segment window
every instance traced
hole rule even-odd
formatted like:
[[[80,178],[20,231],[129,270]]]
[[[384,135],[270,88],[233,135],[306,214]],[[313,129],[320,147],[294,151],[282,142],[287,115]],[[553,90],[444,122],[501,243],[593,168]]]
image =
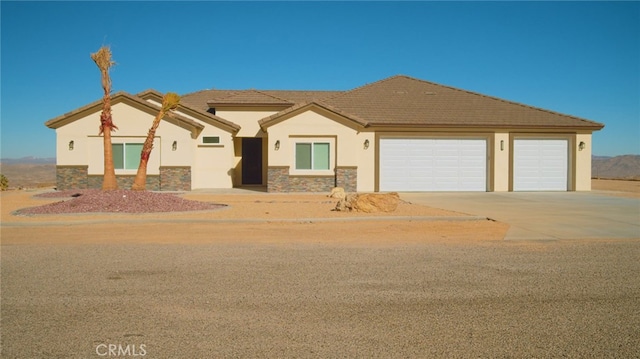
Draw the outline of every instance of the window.
[[[112,152],[113,156],[114,168],[118,170],[135,170],[139,167],[141,152],[143,147],[143,143],[117,143],[112,145]]]
[[[295,170],[313,170],[318,171],[330,169],[330,143],[326,142],[297,142],[295,145]]]
[[[210,137],[203,137],[203,144],[219,144],[220,142],[220,137],[218,136],[212,136]]]

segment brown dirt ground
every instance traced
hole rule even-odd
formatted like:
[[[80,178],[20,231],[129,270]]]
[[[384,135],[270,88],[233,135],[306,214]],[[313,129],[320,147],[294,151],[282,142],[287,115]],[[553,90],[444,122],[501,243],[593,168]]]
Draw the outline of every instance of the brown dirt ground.
[[[226,204],[227,208],[213,211],[147,214],[72,214],[60,215],[16,216],[11,213],[18,209],[59,201],[59,199],[43,199],[33,198],[37,191],[8,191],[0,194],[0,211],[2,226],[1,239],[3,244],[34,243],[109,243],[113,242],[172,243],[192,243],[257,241],[269,243],[288,242],[309,242],[367,244],[412,243],[423,241],[468,241],[502,240],[509,226],[503,223],[488,221],[451,221],[446,217],[458,217],[464,214],[402,202],[394,213],[348,213],[331,211],[337,201],[322,194],[224,194],[188,193],[182,195],[188,199]],[[592,185],[594,191],[603,191],[610,195],[640,198],[640,181],[608,180],[593,180]],[[322,222],[317,219],[359,218],[357,217],[379,217],[380,220],[333,222]],[[393,217],[442,217],[442,220],[405,220]],[[232,221],[255,219],[262,221],[236,223]]]
[[[192,212],[140,214],[81,214],[18,216],[11,214],[17,209],[54,202],[61,199],[32,198],[38,192],[18,191],[7,191],[0,195],[2,222],[2,244],[35,243],[101,243],[124,242],[159,243],[195,243],[256,241],[269,243],[298,242],[330,243],[339,241],[346,244],[364,243],[368,244],[412,243],[428,240],[502,240],[509,225],[486,220],[451,221],[449,217],[464,217],[464,214],[402,202],[394,213],[348,213],[331,211],[337,201],[322,194],[217,194],[189,193],[182,195],[188,199],[226,204],[227,208],[221,210]],[[325,222],[321,219],[345,219],[367,217],[368,220]],[[409,220],[405,217],[442,217],[442,220]],[[254,223],[241,220],[259,220]]]
[[[616,180],[596,179],[592,179],[592,190],[605,191],[609,194],[618,196],[634,198],[640,198],[640,181],[628,180]]]

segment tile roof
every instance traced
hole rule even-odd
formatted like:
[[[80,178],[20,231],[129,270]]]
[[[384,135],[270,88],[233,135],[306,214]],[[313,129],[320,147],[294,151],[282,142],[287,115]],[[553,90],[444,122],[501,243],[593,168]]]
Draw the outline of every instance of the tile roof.
[[[232,130],[232,132],[237,132],[240,130],[240,126],[232,122],[222,118],[188,103],[185,103],[181,96],[181,100],[178,107],[178,111],[195,117],[215,126],[219,124]],[[161,103],[164,95],[154,89],[148,89],[136,95],[145,100],[152,98]]]
[[[204,90],[183,96],[183,100],[206,111],[210,105],[236,104],[253,105],[277,105],[294,107],[260,121],[262,126],[267,125],[281,116],[312,103],[325,108],[367,126],[452,127],[470,127],[578,129],[597,130],[604,128],[603,124],[588,120],[473,92],[405,76],[399,75],[388,78],[348,91],[297,91],[275,90]]]
[[[181,100],[205,111],[209,109],[209,102],[212,106],[219,105],[224,105],[243,104],[256,105],[271,104],[287,106],[321,99],[333,96],[342,93],[342,91],[328,91],[286,90],[259,90],[252,89],[248,90],[203,90],[183,95]],[[255,102],[253,103],[249,102],[252,98]]]
[[[367,120],[370,126],[410,126],[433,127],[480,127],[539,128],[543,127],[554,128],[578,128],[601,129],[602,124],[587,120],[468,91],[420,80],[405,76],[394,76],[344,93],[324,101],[330,105]]]
[[[271,105],[290,106],[294,104],[294,102],[283,99],[264,92],[253,90],[249,90],[236,92],[228,96],[214,99],[207,101],[207,105],[214,107],[217,105],[256,105],[267,106]]]

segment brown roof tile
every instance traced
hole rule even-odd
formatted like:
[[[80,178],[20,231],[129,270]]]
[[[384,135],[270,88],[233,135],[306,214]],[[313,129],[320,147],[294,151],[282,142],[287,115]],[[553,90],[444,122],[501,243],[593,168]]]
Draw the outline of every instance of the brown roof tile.
[[[405,76],[395,76],[344,93],[326,100],[327,104],[341,109],[346,112],[367,120],[370,126],[405,126],[446,127],[506,127],[517,128],[521,127],[538,128],[542,127],[555,128],[578,128],[601,129],[602,124],[573,116],[566,115],[505,100],[412,78]]]
[[[245,91],[239,91],[228,96],[210,100],[206,102],[210,107],[214,107],[218,105],[257,105],[268,106],[272,105],[285,106],[290,106],[294,104],[293,102],[256,90],[249,90]]]
[[[182,97],[178,107],[178,110],[215,126],[223,125],[221,126],[226,127],[233,132],[238,132],[242,128],[238,125],[204,110],[199,109],[197,106],[185,102]],[[152,98],[161,103],[164,96],[159,92],[153,89],[149,89],[136,95],[144,100]]]
[[[293,106],[297,109],[313,103],[367,126],[463,127],[534,128],[556,128],[598,130],[604,127],[603,124],[588,120],[452,87],[421,80],[406,76],[398,75],[348,91],[228,90],[205,90],[183,96],[184,101],[206,111],[210,103],[213,107],[217,104],[274,105]],[[294,109],[290,109],[262,120],[261,125],[268,125],[275,118],[288,113]]]
[[[311,91],[303,90],[299,91],[295,90],[258,90],[252,89],[250,90],[205,90],[187,94],[182,96],[182,100],[196,107],[206,111],[209,107],[217,105],[277,105],[286,106],[318,100],[342,93],[341,91]]]

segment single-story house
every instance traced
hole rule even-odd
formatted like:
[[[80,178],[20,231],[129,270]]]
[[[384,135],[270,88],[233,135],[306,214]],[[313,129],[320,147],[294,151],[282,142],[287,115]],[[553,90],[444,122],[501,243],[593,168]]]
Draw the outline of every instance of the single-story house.
[[[223,90],[204,90],[184,95],[174,115],[165,117],[158,129],[148,168],[148,189],[177,191],[248,186],[265,186],[269,192],[293,192],[326,191],[337,186],[353,191],[590,191],[592,132],[604,128],[603,124],[580,118],[405,76],[394,76],[347,91]],[[102,101],[98,101],[46,122],[46,126],[57,131],[57,189],[100,188],[103,174],[103,142],[98,130]],[[119,129],[113,133],[113,151],[117,177],[121,187],[129,188],[136,171],[142,144],[161,103],[162,94],[151,90],[134,95],[119,91],[111,97],[113,119]]]

